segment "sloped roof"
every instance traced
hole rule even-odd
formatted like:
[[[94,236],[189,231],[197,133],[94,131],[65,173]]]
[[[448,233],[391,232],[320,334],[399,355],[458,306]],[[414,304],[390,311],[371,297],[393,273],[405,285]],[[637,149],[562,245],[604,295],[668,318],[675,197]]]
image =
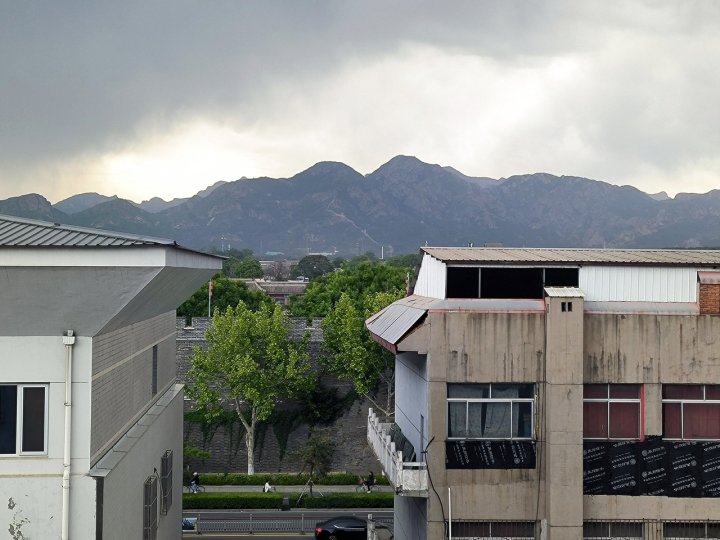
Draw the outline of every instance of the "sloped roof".
[[[671,265],[720,266],[720,250],[641,249],[598,249],[576,248],[508,248],[458,247],[422,247],[422,251],[438,260],[449,263],[477,263],[500,264],[589,264],[612,265]]]
[[[78,227],[5,215],[0,215],[0,247],[91,247],[114,246],[133,246],[146,245],[180,247],[172,240],[121,233],[89,228]]]

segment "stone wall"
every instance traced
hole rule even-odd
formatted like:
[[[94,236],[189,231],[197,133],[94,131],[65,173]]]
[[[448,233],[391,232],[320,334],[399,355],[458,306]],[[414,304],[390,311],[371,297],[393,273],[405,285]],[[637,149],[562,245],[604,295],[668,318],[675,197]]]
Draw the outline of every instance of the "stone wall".
[[[357,399],[338,420],[328,426],[321,426],[337,443],[332,466],[332,471],[344,471],[365,475],[371,470],[379,472],[380,466],[366,440],[366,430],[368,409],[371,405],[367,399]],[[214,434],[205,437],[196,423],[184,422],[184,444],[209,451],[212,458],[204,460],[194,460],[188,465],[201,472],[246,472],[247,466],[243,427],[237,424],[230,427],[219,427]],[[289,435],[285,455],[280,459],[281,448],[272,425],[260,431],[256,445],[255,466],[256,472],[296,472],[302,469],[302,463],[292,454],[301,448],[309,435],[309,426],[303,423]],[[190,326],[186,326],[184,318],[177,318],[177,370],[179,382],[184,382],[189,368],[190,359],[195,346],[205,346],[205,334],[210,323],[209,317],[193,318]],[[312,361],[316,364],[322,341],[321,319],[315,319],[308,325],[304,318],[291,319],[293,337],[300,340],[305,333],[310,331],[310,346]],[[324,376],[321,380],[322,384],[331,388],[336,388],[340,397],[347,395],[352,389],[351,383]],[[297,405],[289,403],[279,405],[277,410],[282,414],[286,410],[290,416]],[[191,404],[186,397],[185,410],[191,410]],[[386,399],[381,392],[377,399]]]

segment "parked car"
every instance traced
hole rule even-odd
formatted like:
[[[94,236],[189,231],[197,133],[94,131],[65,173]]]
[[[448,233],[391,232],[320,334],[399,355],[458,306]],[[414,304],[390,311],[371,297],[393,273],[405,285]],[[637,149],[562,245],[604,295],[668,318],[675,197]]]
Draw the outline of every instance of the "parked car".
[[[367,524],[365,520],[354,517],[335,517],[323,522],[316,524],[315,533],[316,540],[341,540],[360,539],[365,540],[367,537]]]

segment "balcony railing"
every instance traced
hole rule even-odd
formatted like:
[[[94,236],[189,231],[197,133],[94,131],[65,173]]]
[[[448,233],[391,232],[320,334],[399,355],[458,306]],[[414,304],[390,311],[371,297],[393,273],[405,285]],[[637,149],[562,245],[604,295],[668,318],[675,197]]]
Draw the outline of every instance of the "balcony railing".
[[[381,463],[383,469],[396,493],[400,495],[415,497],[428,497],[428,480],[426,462],[413,462],[403,461],[403,452],[397,449],[391,435],[393,424],[380,422],[371,408],[368,415],[367,439]]]

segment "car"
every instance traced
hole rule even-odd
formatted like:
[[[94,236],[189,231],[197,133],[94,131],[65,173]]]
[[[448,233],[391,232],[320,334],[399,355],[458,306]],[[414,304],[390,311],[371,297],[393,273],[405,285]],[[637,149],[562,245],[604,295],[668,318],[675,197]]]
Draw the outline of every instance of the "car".
[[[365,540],[367,537],[367,524],[365,520],[349,516],[347,517],[335,517],[323,522],[317,523],[315,529],[315,536],[316,540],[343,540],[360,539]]]

